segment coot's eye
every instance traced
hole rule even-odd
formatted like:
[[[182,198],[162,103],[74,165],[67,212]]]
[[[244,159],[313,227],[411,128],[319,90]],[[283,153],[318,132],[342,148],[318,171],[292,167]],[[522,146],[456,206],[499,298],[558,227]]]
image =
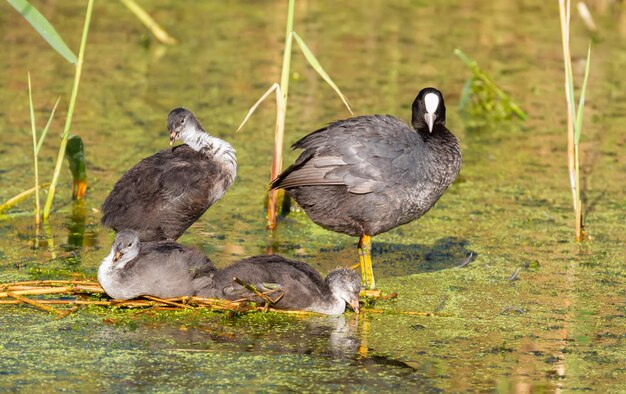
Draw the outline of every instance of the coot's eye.
[[[185,118],[182,118],[180,121],[180,123],[181,125],[185,123]]]
[[[132,242],[131,242],[127,244],[127,247],[131,247],[132,246]]]

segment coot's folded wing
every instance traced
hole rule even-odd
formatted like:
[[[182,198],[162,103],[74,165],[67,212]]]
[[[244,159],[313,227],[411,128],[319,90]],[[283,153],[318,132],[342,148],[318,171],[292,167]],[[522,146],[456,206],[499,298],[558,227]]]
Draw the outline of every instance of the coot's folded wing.
[[[407,124],[391,116],[374,115],[376,116],[362,116],[333,123],[324,128],[310,134],[294,144],[294,148],[304,149],[297,161],[272,182],[271,188],[290,188],[302,186],[327,185],[345,185],[350,193],[363,194],[379,191],[396,182],[395,178],[402,177],[410,170],[408,156],[414,152],[418,136]]]

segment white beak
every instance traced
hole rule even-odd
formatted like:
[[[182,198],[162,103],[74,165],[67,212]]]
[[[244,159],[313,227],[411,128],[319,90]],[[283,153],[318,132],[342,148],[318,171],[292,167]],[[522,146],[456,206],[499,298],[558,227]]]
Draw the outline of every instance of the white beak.
[[[432,133],[434,123],[436,116],[435,114],[429,113],[428,112],[424,114],[424,118],[427,124],[430,133],[431,132]]]

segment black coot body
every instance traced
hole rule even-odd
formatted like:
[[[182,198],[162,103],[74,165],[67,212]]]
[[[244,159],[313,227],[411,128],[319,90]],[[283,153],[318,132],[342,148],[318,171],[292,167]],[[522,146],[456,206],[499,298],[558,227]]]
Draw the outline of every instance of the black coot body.
[[[360,237],[359,249],[362,271],[370,271],[370,237],[410,222],[420,217],[432,207],[457,176],[461,165],[461,155],[458,140],[445,126],[445,106],[441,92],[433,88],[424,88],[417,96],[412,107],[412,127],[397,118],[386,115],[361,116],[335,122],[302,138],[292,146],[304,150],[297,160],[271,183],[271,189],[282,188],[299,203],[313,221],[324,228],[334,231]],[[362,272],[365,285],[375,288],[373,272]]]
[[[325,279],[314,269],[306,263],[287,259],[277,255],[268,256],[255,256],[237,262],[228,267],[216,272],[213,277],[213,283],[208,291],[203,291],[198,295],[203,296],[233,300],[254,296],[249,290],[233,282],[234,277],[256,286],[259,291],[267,291],[273,288],[269,284],[277,286],[284,295],[274,306],[281,309],[313,311],[332,315],[344,313],[346,303],[358,312],[358,297],[361,286],[359,276],[352,270],[345,268],[341,268],[331,271]],[[264,302],[259,297],[255,302]]]
[[[186,296],[192,296],[212,285],[212,279],[216,269],[203,253],[193,248],[186,247],[172,241],[140,242],[137,232],[130,230],[123,230],[118,233],[112,246],[110,254],[102,261],[98,271],[98,279],[105,292],[114,299],[130,299],[145,295],[150,295],[163,298]]]
[[[190,226],[203,215],[205,211],[221,197],[231,185],[236,175],[236,164],[235,151],[227,142],[207,134],[202,128],[193,114],[185,109],[179,108],[170,112],[168,123],[172,142],[177,139],[182,139],[186,144],[164,150],[142,160],[118,180],[102,206],[102,224],[115,230],[130,229],[137,231],[142,241],[175,240]]]

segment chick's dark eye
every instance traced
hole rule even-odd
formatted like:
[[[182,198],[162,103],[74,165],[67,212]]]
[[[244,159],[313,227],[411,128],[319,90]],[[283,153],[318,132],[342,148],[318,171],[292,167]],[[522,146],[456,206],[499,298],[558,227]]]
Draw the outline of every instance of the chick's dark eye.
[[[184,118],[180,120],[180,123],[181,125],[185,123],[185,119]]]
[[[132,242],[130,243],[129,244],[128,242],[127,247],[131,247],[132,246]]]

